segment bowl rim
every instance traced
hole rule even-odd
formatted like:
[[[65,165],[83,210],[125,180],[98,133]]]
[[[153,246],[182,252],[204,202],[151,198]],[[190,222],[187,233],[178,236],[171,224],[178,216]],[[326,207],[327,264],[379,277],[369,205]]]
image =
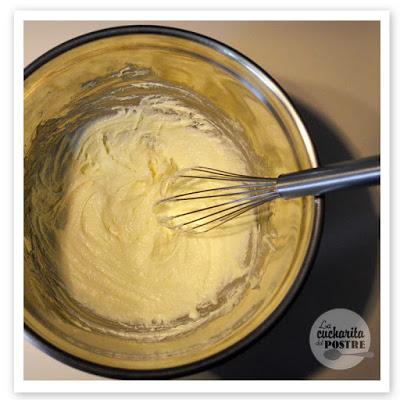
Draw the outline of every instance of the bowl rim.
[[[278,306],[258,327],[245,337],[227,348],[209,357],[187,364],[175,367],[145,370],[118,368],[95,363],[70,354],[59,348],[42,337],[24,322],[25,337],[37,348],[60,362],[88,373],[114,379],[164,379],[175,378],[199,372],[232,358],[246,349],[270,330],[283,315],[300,291],[311,269],[318,249],[322,231],[324,202],[322,197],[314,197],[315,211],[312,234],[304,261],[292,285],[284,298]],[[275,93],[285,105],[296,122],[310,158],[315,168],[319,164],[315,147],[298,113],[288,95],[274,79],[258,65],[240,52],[219,41],[204,35],[190,31],[177,28],[154,25],[123,25],[90,32],[73,38],[54,47],[37,58],[24,69],[24,80],[46,63],[60,55],[74,48],[96,40],[122,35],[145,34],[152,34],[176,37],[198,43],[211,48],[227,56],[248,68],[260,78],[266,79],[273,84]]]

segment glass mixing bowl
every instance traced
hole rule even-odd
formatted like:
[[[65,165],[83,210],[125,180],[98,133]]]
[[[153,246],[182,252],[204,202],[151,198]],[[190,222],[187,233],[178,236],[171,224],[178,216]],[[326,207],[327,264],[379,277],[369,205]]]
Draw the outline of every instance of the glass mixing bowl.
[[[316,154],[306,130],[286,95],[268,75],[244,56],[223,44],[191,32],[155,26],[125,26],[91,33],[62,44],[40,57],[25,69],[24,116],[25,150],[25,257],[24,288],[26,334],[40,348],[63,362],[89,372],[115,378],[174,377],[203,369],[243,348],[269,328],[283,312],[298,290],[310,266],[320,233],[321,217],[321,199],[312,197],[290,200],[277,200],[269,205],[267,217],[261,213],[258,220],[260,235],[257,245],[257,264],[250,283],[245,286],[239,302],[229,311],[176,335],[167,333],[153,336],[142,327],[132,327],[90,316],[64,292],[52,273],[53,266],[45,263],[46,255],[39,243],[33,239],[30,225],[36,213],[30,202],[30,174],[34,173],[36,163],[62,135],[68,135],[86,122],[108,112],[114,105],[128,105],[149,94],[168,94],[196,107],[242,148],[255,174],[271,176],[317,166]]]

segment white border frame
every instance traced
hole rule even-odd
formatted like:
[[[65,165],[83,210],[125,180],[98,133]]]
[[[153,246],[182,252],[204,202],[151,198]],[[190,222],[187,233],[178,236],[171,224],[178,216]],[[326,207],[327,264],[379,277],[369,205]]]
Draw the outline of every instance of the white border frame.
[[[14,328],[14,391],[21,393],[35,392],[70,393],[130,393],[190,393],[296,393],[300,392],[327,393],[380,393],[389,391],[390,303],[390,124],[390,27],[389,23],[390,15],[388,11],[269,11],[263,10],[179,11],[175,10],[159,11],[142,10],[130,11],[80,11],[16,11],[14,17],[14,72],[14,108]],[[64,381],[44,380],[38,381],[24,380],[23,371],[24,360],[23,309],[23,223],[23,51],[23,32],[24,22],[36,20],[106,21],[149,20],[159,21],[180,20],[215,20],[302,21],[357,20],[380,21],[381,67],[381,205],[381,242],[380,247],[381,257],[380,302],[381,354],[381,379],[374,381],[323,381],[239,380],[229,381],[219,380],[199,381],[195,380],[147,381],[121,381],[106,380],[102,381]]]

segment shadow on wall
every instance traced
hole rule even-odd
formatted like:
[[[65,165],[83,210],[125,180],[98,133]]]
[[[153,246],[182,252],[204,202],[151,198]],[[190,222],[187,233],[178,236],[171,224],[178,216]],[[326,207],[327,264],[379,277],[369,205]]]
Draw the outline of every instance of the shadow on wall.
[[[325,311],[334,308],[348,308],[364,316],[370,295],[371,287],[379,272],[377,268],[379,227],[379,217],[374,210],[370,192],[366,188],[328,194],[325,200],[324,226],[319,250],[312,270],[303,288],[287,312],[271,331],[247,350],[231,360],[210,370],[205,374],[192,375],[189,379],[265,379],[309,379],[322,367],[311,353],[309,345],[309,331],[316,318]],[[351,159],[352,155],[341,140],[339,134],[313,110],[295,100],[294,102],[315,144],[322,165]],[[344,369],[342,379],[346,379],[347,373]],[[380,371],[371,371],[377,375]]]

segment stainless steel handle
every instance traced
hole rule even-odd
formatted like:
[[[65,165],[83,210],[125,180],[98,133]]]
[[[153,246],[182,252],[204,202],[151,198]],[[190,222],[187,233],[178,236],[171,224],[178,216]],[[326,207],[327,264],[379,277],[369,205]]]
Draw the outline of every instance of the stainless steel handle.
[[[380,156],[376,156],[358,160],[339,163],[328,166],[310,169],[279,176],[277,180],[277,191],[282,198],[291,198],[312,195],[316,196],[325,193],[342,189],[379,184],[380,182]]]

